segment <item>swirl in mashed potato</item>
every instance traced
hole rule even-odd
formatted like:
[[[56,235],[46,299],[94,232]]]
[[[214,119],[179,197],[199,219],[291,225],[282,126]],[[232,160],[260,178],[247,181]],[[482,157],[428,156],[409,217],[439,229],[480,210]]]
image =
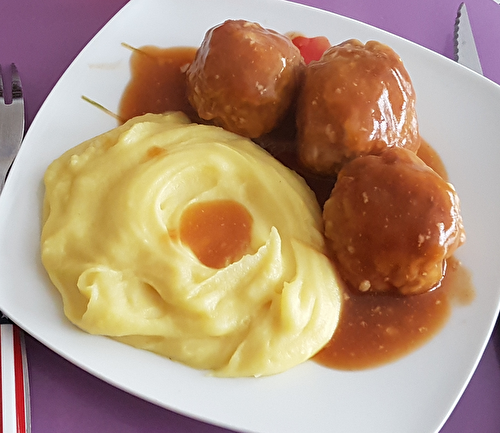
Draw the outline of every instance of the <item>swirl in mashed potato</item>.
[[[89,333],[105,335],[136,347],[149,350],[196,368],[212,370],[218,376],[258,376],[279,373],[307,360],[327,343],[337,326],[341,301],[340,291],[333,268],[325,256],[321,212],[312,192],[301,178],[250,141],[216,127],[193,124],[180,112],[163,115],[144,115],[72,149],[50,164],[44,176],[46,188],[41,246],[43,263],[51,279],[62,295],[65,313],[71,322]],[[252,220],[251,235],[245,253],[221,267],[206,266],[178,234],[184,212],[193,204],[220,201],[233,202],[248,212]]]

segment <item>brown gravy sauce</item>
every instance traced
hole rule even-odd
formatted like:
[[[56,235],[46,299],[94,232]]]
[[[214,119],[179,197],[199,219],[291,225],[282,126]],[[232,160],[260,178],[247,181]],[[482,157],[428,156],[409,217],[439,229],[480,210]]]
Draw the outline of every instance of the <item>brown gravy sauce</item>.
[[[447,271],[440,287],[423,294],[405,297],[386,295],[358,295],[346,289],[344,293],[344,301],[339,325],[331,340],[315,357],[316,361],[328,367],[345,370],[355,370],[378,366],[398,359],[421,346],[429,340],[442,328],[449,318],[453,304],[466,305],[474,299],[470,276],[457,259],[448,260]]]
[[[359,295],[348,289],[344,288],[344,300],[339,325],[331,340],[313,359],[319,363],[336,369],[353,370],[370,368],[396,360],[421,346],[439,332],[449,318],[453,305],[467,305],[474,299],[474,291],[469,273],[455,258],[448,260],[446,275],[439,287],[427,293],[408,297],[400,297],[389,295]],[[131,60],[132,78],[122,97],[118,115],[123,122],[139,114],[183,111],[194,121],[200,121],[187,100],[184,72],[196,53],[196,48],[161,48],[149,46],[134,50]],[[293,119],[290,118],[274,131],[256,141],[280,161],[303,176],[316,194],[319,203],[323,205],[335,183],[335,179],[316,176],[306,171],[296,162]],[[418,155],[445,179],[447,179],[446,169],[438,155],[429,144],[423,140]],[[233,249],[245,248],[243,241]],[[213,267],[222,266],[213,262]],[[242,226],[242,234],[247,229]]]
[[[136,116],[148,113],[162,113],[168,111],[182,111],[192,118],[196,117],[195,112],[186,98],[186,84],[183,72],[192,61],[196,52],[196,48],[179,47],[164,49],[153,46],[149,46],[134,50],[130,60],[131,80],[122,97],[119,108],[119,118],[124,122]]]
[[[188,246],[202,263],[209,267],[220,269],[239,260],[249,252],[250,248],[253,219],[248,210],[241,204],[233,200],[213,200],[209,201],[194,203],[185,209],[181,217],[179,232],[181,242]]]

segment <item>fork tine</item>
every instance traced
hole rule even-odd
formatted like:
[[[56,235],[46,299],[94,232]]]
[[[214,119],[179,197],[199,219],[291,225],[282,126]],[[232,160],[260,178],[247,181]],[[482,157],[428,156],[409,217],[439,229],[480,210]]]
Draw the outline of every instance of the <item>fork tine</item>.
[[[12,98],[13,102],[14,100],[22,98],[23,96],[22,86],[19,74],[16,66],[13,62],[11,65],[11,72],[12,94]]]

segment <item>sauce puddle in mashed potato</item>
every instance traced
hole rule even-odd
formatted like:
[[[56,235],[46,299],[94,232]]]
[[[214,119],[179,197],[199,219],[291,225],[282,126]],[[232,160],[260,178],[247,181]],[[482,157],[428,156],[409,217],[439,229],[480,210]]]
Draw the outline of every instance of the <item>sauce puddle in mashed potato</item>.
[[[421,346],[438,332],[446,323],[454,303],[465,304],[472,302],[474,293],[470,277],[459,261],[452,258],[448,262],[448,271],[440,287],[420,295],[401,297],[386,295],[359,295],[346,288],[339,325],[332,339],[320,353],[312,359],[326,366],[342,369],[360,369],[372,367],[398,359]],[[186,87],[184,72],[197,51],[192,48],[171,48],[143,47],[134,51],[131,60],[132,78],[122,98],[119,115],[123,120],[154,110],[161,112],[173,110],[186,110],[193,121],[200,121],[185,98]],[[317,196],[318,202],[322,205],[329,195],[335,179],[311,174],[296,163],[293,119],[276,130],[260,139],[259,143],[278,159],[304,177]],[[447,179],[446,170],[438,155],[423,139],[418,155],[443,178]],[[162,88],[162,95],[177,95],[155,99],[153,108],[150,97],[143,91],[152,84],[156,88]]]

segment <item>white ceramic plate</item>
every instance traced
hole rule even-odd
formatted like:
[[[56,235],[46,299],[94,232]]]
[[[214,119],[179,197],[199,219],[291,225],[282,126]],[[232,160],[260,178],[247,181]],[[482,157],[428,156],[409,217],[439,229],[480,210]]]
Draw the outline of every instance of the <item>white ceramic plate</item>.
[[[387,33],[336,15],[277,0],[228,1],[224,0],[132,0],[85,48],[52,91],[32,125],[0,199],[0,307],[29,333],[63,356],[95,375],[142,398],[190,416],[238,430],[275,433],[295,431],[386,432],[433,432],[439,430],[469,381],[489,337],[499,307],[500,287],[500,121],[500,87],[441,56]],[[102,337],[90,336],[71,325],[63,315],[60,297],[46,277],[39,258],[41,207],[43,193],[42,176],[49,163],[67,149],[90,137],[116,126],[114,120],[81,99],[84,94],[116,112],[121,94],[129,78],[129,51],[121,46],[122,41],[134,46],[153,44],[160,46],[199,45],[206,30],[228,18],[245,18],[282,32],[299,31],[309,36],[326,35],[333,44],[351,38],[379,40],[392,46],[402,57],[416,87],[422,135],[438,150],[461,197],[468,239],[457,255],[472,272],[477,295],[472,305],[456,308],[444,330],[424,347],[399,361],[376,369],[358,372],[346,372],[331,370],[309,362],[278,376],[256,379],[218,379],[147,352],[134,349]]]

